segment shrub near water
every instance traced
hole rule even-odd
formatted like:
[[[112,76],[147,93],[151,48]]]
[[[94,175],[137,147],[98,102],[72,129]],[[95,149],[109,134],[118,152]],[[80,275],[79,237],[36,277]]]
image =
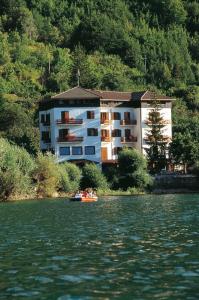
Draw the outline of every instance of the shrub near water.
[[[81,185],[82,189],[89,188],[91,188],[105,190],[108,188],[108,184],[105,177],[102,173],[99,167],[98,167],[94,164],[89,164],[85,165],[82,171],[82,176]]]
[[[54,195],[58,189],[60,176],[59,173],[59,165],[55,163],[55,158],[53,155],[49,154],[45,155],[41,154],[39,154],[36,160],[36,167],[33,175],[37,185],[37,195],[40,197],[50,197]]]
[[[74,192],[78,190],[80,185],[81,176],[81,172],[79,168],[75,165],[71,163],[64,163],[59,165],[59,190],[63,192]]]
[[[5,200],[9,198],[13,198],[17,196],[18,198],[34,194],[32,185],[31,174],[35,166],[34,160],[32,158],[25,149],[19,147],[15,145],[11,145],[7,140],[1,138],[0,141],[0,199]]]
[[[130,187],[133,187],[138,188],[142,190],[151,184],[152,184],[152,182],[151,178],[147,172],[147,163],[145,157],[141,154],[135,149],[130,149],[126,148],[119,152],[118,159],[119,167],[118,171],[119,175],[119,184],[122,189],[126,190]]]

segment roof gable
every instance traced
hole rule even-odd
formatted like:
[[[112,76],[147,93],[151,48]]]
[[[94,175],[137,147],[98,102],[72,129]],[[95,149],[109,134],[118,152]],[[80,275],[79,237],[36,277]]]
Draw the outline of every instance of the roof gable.
[[[162,101],[166,101],[170,100],[168,101],[175,100],[170,97],[162,95],[159,95],[151,91],[146,91],[146,93],[145,91],[143,95],[142,95],[140,100],[143,101],[150,101],[157,100]]]
[[[75,87],[66,91],[56,95],[51,98],[53,99],[99,99],[99,96],[95,94],[91,91],[84,89],[80,87]]]

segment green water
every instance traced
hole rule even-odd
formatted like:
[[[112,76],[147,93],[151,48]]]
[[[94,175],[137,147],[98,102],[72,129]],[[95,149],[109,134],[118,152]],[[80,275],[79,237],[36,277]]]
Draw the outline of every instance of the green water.
[[[65,200],[28,201],[8,203],[1,203],[0,208],[0,299],[55,299],[59,300],[84,299],[137,299],[163,299],[190,300],[199,299],[199,195],[180,195],[125,197],[102,198],[96,203],[71,203]]]

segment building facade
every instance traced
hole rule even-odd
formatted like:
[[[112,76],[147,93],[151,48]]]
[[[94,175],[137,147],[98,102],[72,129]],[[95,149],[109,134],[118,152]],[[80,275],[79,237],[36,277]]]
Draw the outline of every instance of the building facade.
[[[72,161],[79,162],[92,161],[98,164],[105,163],[112,163],[117,162],[118,153],[124,146],[135,148],[144,154],[147,146],[145,139],[148,128],[146,121],[148,115],[152,108],[151,102],[154,100],[154,94],[148,91],[129,93],[131,92],[101,91],[84,89],[80,87],[76,87],[65,92],[56,95],[47,100],[40,101],[39,117],[40,123],[40,147],[42,151],[51,151],[56,155],[58,162],[67,161]],[[155,95],[156,99],[160,104],[161,108],[160,113],[166,122],[163,134],[170,139],[172,138],[171,109],[173,99],[166,96]]]

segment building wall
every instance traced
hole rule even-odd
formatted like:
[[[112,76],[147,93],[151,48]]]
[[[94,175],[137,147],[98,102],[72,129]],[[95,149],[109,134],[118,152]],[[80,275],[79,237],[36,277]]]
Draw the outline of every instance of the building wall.
[[[59,162],[67,160],[79,160],[84,159],[93,161],[99,163],[101,162],[101,148],[107,148],[107,160],[113,160],[117,159],[117,155],[113,153],[113,150],[116,146],[121,148],[125,146],[135,148],[141,152],[145,153],[144,149],[147,145],[144,140],[147,132],[147,126],[145,123],[149,113],[152,108],[145,103],[141,108],[123,107],[116,106],[110,107],[111,106],[91,107],[70,107],[54,108],[44,111],[39,111],[40,119],[40,132],[49,130],[51,138],[51,143],[48,144],[41,141],[40,146],[42,150],[53,149]],[[164,135],[172,137],[171,110],[171,105],[166,104],[160,112],[164,119],[168,120],[168,124],[165,126]],[[79,137],[83,137],[83,141],[75,142],[56,142],[59,135],[59,129],[69,129],[69,134]],[[83,119],[83,124],[79,125],[57,124],[57,120],[61,120],[61,111],[69,111],[69,118],[79,119]],[[119,112],[121,115],[121,120],[124,119],[124,112],[130,112],[130,119],[138,121],[136,125],[129,125],[123,126],[120,124],[120,120],[111,120],[113,112]],[[121,141],[121,137],[112,137],[112,129],[120,129],[122,138],[125,136],[125,129],[131,129],[131,135],[137,138],[138,141],[122,143]],[[83,151],[82,155],[60,155],[60,147],[70,147],[71,151],[73,146],[82,146]],[[105,142],[101,141],[101,130],[104,129],[109,130],[111,139],[110,142]],[[50,114],[50,126],[44,126],[41,122],[41,114]],[[100,119],[100,115],[104,112],[109,114],[110,124],[101,124]],[[85,155],[85,146],[95,146],[95,155]],[[98,136],[87,136],[87,128],[98,128]],[[95,119],[87,119],[87,111],[95,111]]]
[[[51,148],[55,149],[55,154],[59,162],[71,159],[77,160],[82,159],[86,159],[97,162],[99,163],[101,158],[101,151],[100,126],[100,108],[90,107],[77,108],[69,107],[65,108],[55,108],[50,110],[51,118],[51,124],[50,128],[51,134]],[[59,129],[69,129],[69,134],[74,135],[78,137],[83,137],[83,142],[66,142],[58,143],[57,139],[59,135]],[[69,118],[79,119],[83,119],[83,124],[77,125],[62,124],[57,124],[57,120],[61,119],[61,111],[69,111]],[[73,146],[83,146],[83,155],[69,155],[71,156],[66,155],[60,156],[59,147],[71,147],[71,151]],[[85,155],[85,146],[95,146],[95,155]],[[87,128],[98,128],[98,136],[87,136]],[[95,119],[87,119],[87,111],[95,111]],[[47,148],[45,144],[41,141],[41,149],[45,149]],[[40,125],[40,130],[46,130],[45,127],[47,126]],[[47,113],[50,111],[40,111],[40,118],[43,113]]]
[[[113,160],[117,159],[117,155],[113,155],[113,149],[116,147],[124,147],[124,146],[136,148],[139,150],[139,146],[137,142],[126,143],[122,143],[121,141],[121,137],[112,137],[110,142],[102,142],[101,147],[106,147],[108,151],[108,160]],[[120,120],[112,120],[110,125],[105,125],[101,124],[101,129],[104,129],[109,130],[111,137],[111,133],[113,129],[120,129],[121,131],[121,136],[124,137],[125,135],[125,129],[130,129],[131,131],[131,135],[137,137],[138,137],[139,133],[139,125],[138,121],[136,125],[132,125],[122,126],[120,124]],[[105,112],[109,114],[109,120],[111,120],[111,114],[115,112],[119,112],[121,115],[121,120],[124,119],[124,113],[126,112],[130,112],[130,116],[131,120],[134,120],[139,121],[138,119],[139,113],[139,109],[136,109],[128,107],[101,107],[101,113]]]

